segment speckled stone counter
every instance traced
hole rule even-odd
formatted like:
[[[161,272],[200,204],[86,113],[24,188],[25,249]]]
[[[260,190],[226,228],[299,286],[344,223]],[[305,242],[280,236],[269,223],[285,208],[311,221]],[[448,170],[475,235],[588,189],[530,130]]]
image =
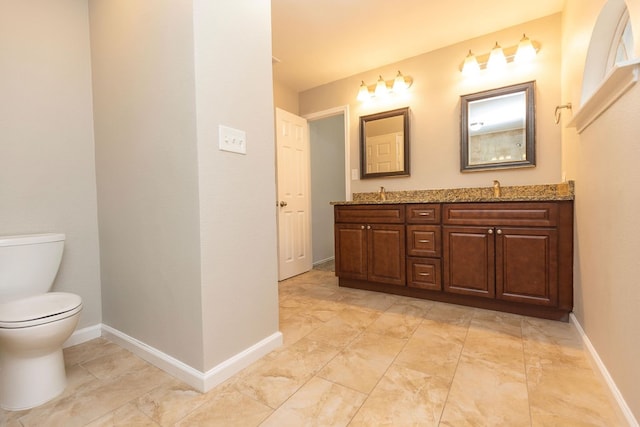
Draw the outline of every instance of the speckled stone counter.
[[[574,200],[574,181],[569,181],[565,183],[541,185],[517,186],[501,186],[501,197],[494,197],[493,187],[462,188],[427,190],[397,191],[385,191],[386,198],[382,200],[379,192],[353,193],[353,201],[335,201],[330,204],[335,205],[374,204],[421,203],[482,202],[534,201],[551,201]]]

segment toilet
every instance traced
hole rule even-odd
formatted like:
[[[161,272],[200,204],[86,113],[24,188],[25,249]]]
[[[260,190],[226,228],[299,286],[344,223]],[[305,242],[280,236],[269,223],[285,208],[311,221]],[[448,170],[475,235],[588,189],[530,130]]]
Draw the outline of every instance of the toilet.
[[[63,343],[71,336],[77,324],[82,306],[82,300],[78,295],[60,292],[49,292],[58,271],[64,246],[65,235],[57,233],[10,236],[0,236],[0,407],[12,411],[29,409],[47,402],[62,393],[66,385],[66,376],[62,348]]]

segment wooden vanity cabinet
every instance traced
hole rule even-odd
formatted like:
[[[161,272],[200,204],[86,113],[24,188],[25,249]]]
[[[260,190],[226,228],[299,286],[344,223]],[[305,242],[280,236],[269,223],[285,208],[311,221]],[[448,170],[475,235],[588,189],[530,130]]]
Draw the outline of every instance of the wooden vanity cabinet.
[[[376,205],[366,206],[359,205],[335,207],[335,255],[336,275],[342,278],[360,280],[393,285],[404,286],[406,281],[405,218],[405,209],[403,205]]]
[[[393,205],[348,205],[335,207],[336,272],[340,285],[404,295],[558,320],[566,320],[573,307],[573,200],[540,202],[444,203]]]

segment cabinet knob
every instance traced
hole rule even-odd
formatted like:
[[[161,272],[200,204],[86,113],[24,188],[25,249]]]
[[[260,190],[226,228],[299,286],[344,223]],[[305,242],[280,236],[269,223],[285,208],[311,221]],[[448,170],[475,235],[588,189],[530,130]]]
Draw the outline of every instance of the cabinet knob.
[[[361,229],[365,229],[365,226],[363,225],[361,225]]]
[[[495,232],[499,235],[501,235],[503,233],[501,229],[499,229]]]
[[[369,225],[367,225],[367,229],[371,229],[371,226]]]
[[[491,233],[492,235],[494,231],[493,228],[491,228],[487,230],[487,233],[491,235]]]

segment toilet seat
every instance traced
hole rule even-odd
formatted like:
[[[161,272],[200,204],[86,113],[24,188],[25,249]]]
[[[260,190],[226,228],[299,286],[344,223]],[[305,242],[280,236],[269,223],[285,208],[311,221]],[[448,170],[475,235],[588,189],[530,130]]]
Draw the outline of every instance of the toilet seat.
[[[0,328],[9,329],[22,328],[35,326],[52,322],[72,316],[79,312],[82,308],[82,301],[80,296],[74,294],[61,292],[52,292],[44,294],[37,295],[16,300],[0,304]]]

